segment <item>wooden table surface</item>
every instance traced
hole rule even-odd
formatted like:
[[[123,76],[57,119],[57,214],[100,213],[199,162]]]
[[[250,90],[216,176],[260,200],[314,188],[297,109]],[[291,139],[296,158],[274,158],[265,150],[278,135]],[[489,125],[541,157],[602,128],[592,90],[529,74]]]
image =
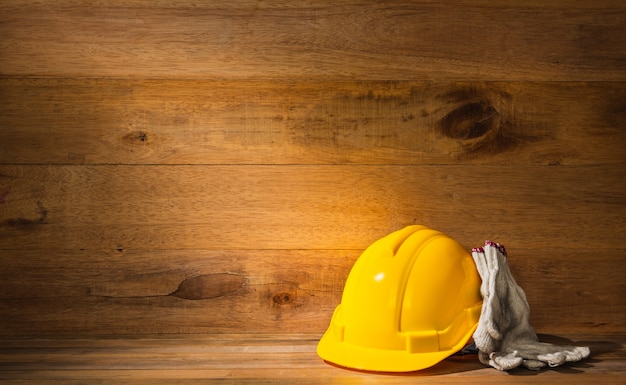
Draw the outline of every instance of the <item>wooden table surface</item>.
[[[321,360],[314,351],[320,336],[309,334],[243,335],[221,334],[217,335],[183,335],[140,337],[73,337],[69,338],[49,337],[3,337],[0,350],[0,384],[83,384],[87,383],[144,384],[232,383],[237,384],[382,384],[429,383],[444,384],[467,383],[526,384],[623,384],[626,376],[625,336],[616,335],[572,336],[568,339],[547,335],[539,335],[542,342],[570,342],[591,346],[592,356],[587,360],[561,367],[534,372],[524,369],[502,372],[486,367],[479,363],[475,355],[454,356],[431,368],[422,371],[400,374],[367,373],[337,367]]]

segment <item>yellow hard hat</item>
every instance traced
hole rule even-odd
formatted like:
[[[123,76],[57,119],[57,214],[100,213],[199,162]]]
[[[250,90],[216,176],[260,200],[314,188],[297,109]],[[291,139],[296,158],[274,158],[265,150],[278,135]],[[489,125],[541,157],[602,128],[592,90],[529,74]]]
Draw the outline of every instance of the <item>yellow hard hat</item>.
[[[347,279],[340,305],[336,307],[329,327],[317,346],[318,355],[325,360],[341,366],[362,370],[388,372],[405,372],[419,370],[432,366],[463,348],[475,330],[480,316],[482,301],[480,290],[481,281],[471,255],[459,243],[442,233],[423,226],[414,225],[395,232],[375,242],[365,250],[355,263]]]

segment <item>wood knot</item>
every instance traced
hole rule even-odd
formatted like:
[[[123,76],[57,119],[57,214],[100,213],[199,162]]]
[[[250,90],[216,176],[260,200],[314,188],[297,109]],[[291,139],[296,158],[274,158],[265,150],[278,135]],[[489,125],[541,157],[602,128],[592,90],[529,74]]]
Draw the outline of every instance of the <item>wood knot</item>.
[[[48,210],[44,206],[41,201],[37,201],[38,210],[39,218],[35,219],[25,218],[21,217],[17,218],[10,218],[1,223],[0,222],[0,226],[4,226],[4,225],[22,230],[23,231],[33,231],[40,225],[47,224]]]
[[[123,137],[124,142],[126,142],[132,144],[139,144],[146,143],[149,141],[149,137],[147,133],[143,131],[133,131]]]
[[[498,128],[500,121],[500,114],[492,104],[486,101],[482,101],[471,102],[463,105],[450,112],[439,121],[439,127],[442,134],[450,138],[464,140],[479,138]]]
[[[293,302],[293,297],[290,293],[282,292],[284,293],[280,293],[273,296],[273,303],[280,306],[289,304]]]
[[[179,286],[177,290],[169,295],[182,299],[195,300],[199,300],[216,298],[225,296],[236,292],[242,288],[245,284],[245,277],[240,275],[228,273],[218,273],[214,274],[209,274],[201,275],[185,279]]]

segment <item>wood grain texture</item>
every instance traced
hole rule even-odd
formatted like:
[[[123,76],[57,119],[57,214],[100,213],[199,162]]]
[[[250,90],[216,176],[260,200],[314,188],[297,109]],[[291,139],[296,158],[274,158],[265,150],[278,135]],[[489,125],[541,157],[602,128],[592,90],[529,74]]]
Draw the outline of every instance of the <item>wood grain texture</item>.
[[[609,354],[580,366],[528,376],[507,376],[469,364],[460,369],[439,368],[418,379],[438,383],[478,382],[495,383],[623,383],[623,336],[626,331],[626,249],[626,4],[622,1],[361,1],[251,1],[210,2],[133,0],[97,2],[7,0],[0,3],[0,337],[0,383],[48,383],[177,381],[223,378],[226,383],[357,383],[377,381],[378,377],[335,370],[317,361],[312,349],[339,301],[347,274],[360,252],[377,239],[408,224],[421,223],[446,232],[468,249],[490,239],[507,244],[514,275],[526,292],[532,309],[531,322],[539,332],[584,335],[619,333],[618,344],[595,344]],[[78,333],[85,335],[86,346],[62,340]],[[188,333],[213,333],[212,337],[184,340]],[[310,333],[303,342],[285,333]],[[157,335],[162,337],[143,343],[136,337]],[[406,382],[406,377],[384,377],[391,383]],[[582,372],[582,376],[559,377],[566,372]],[[57,335],[56,341],[36,335]]]
[[[4,270],[4,278],[0,283],[2,321],[0,335],[30,335],[36,331],[54,335],[87,334],[127,335],[186,333],[298,333],[305,332],[322,334],[327,327],[334,308],[340,303],[343,286],[352,265],[360,253],[356,250],[251,250],[89,251],[25,251],[2,253],[0,260]],[[509,248],[511,268],[519,284],[525,289],[532,312],[531,321],[536,330],[546,333],[623,332],[626,310],[623,294],[626,288],[623,280],[625,269],[623,264],[616,266],[613,262],[622,258],[622,253],[609,250],[591,252],[561,247],[542,252],[534,248]]]
[[[463,164],[517,164],[521,165],[623,163],[626,159],[626,83],[618,82],[369,82],[223,81],[60,79],[10,79],[0,79],[0,141],[0,163],[67,164]]]
[[[4,1],[0,7],[0,76],[203,78],[271,78],[275,79],[342,78],[381,80],[441,79],[576,80],[625,80],[626,5],[619,1],[528,1],[511,3],[507,1],[388,1],[383,4],[375,1],[323,2],[297,1],[262,2],[246,0],[224,2],[166,1],[114,1],[85,5],[78,1]]]
[[[420,223],[446,232],[463,243],[484,241],[485,237],[505,240],[512,248],[531,244],[535,247],[621,248],[625,236],[626,184],[621,167],[587,166],[565,167],[459,166],[158,166],[23,166],[0,166],[0,182],[5,196],[0,219],[0,250],[21,249],[57,250],[78,249],[363,249],[376,239],[406,225]]]
[[[244,328],[250,332],[297,331],[323,331],[339,298],[347,272],[360,252],[376,239],[407,224],[424,223],[447,233],[469,248],[491,238],[507,244],[522,286],[527,290],[535,327],[545,330],[623,330],[626,313],[623,254],[626,183],[621,169],[598,166],[538,166],[521,169],[515,166],[252,166],[28,166],[0,166],[2,191],[6,191],[0,223],[0,256],[5,277],[0,287],[4,316],[0,334],[49,333],[143,333],[236,332]]]
[[[435,366],[421,371],[402,374],[369,373],[343,369],[323,362],[314,352],[319,336],[308,334],[282,334],[261,335],[193,335],[172,337],[156,336],[145,336],[141,338],[83,338],[76,336],[69,338],[2,338],[0,353],[0,380],[5,384],[92,384],[204,384],[209,383],[232,384],[359,384],[367,383],[388,384],[405,384],[409,382],[432,384],[484,383],[489,384],[621,384],[626,371],[624,365],[624,338],[613,335],[576,335],[570,339],[545,335],[540,336],[541,340],[556,343],[588,344],[595,353],[594,359],[548,370],[530,373],[522,368],[508,373],[485,367],[479,363],[475,355],[448,358]]]

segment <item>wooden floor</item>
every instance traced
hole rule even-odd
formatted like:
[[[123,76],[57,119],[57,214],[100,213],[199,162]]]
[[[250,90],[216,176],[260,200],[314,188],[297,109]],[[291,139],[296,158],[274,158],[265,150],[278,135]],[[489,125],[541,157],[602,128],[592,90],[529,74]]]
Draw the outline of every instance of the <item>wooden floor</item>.
[[[452,384],[456,383],[535,384],[623,384],[626,377],[626,337],[616,335],[577,336],[567,339],[550,335],[540,335],[541,341],[583,344],[592,347],[592,356],[585,361],[561,367],[535,372],[524,369],[502,372],[486,367],[479,363],[475,355],[454,356],[433,367],[423,371],[401,374],[366,373],[337,367],[323,361],[314,353],[319,336],[310,334],[244,335],[221,334],[217,335],[188,335],[141,337],[59,338],[3,337],[0,343],[0,384],[83,384],[87,383],[144,384],[193,384],[197,383],[244,384],[388,384],[421,383]]]

